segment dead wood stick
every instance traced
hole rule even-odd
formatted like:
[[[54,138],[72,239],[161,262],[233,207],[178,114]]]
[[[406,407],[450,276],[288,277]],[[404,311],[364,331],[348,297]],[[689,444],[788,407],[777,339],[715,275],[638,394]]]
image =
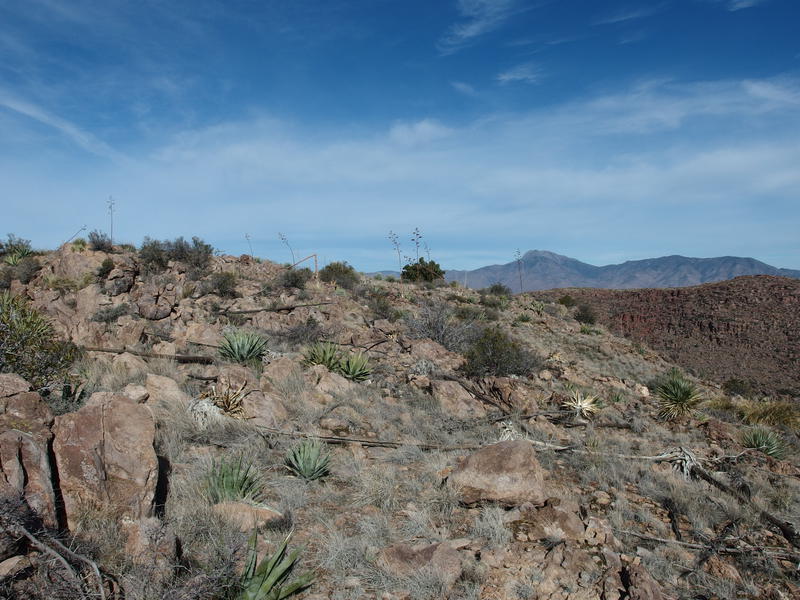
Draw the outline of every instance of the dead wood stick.
[[[214,359],[212,357],[197,355],[174,355],[151,353],[136,351],[127,349],[90,347],[82,347],[83,351],[94,352],[102,352],[120,354],[127,353],[146,358],[155,358],[173,360],[179,363],[213,364]]]
[[[405,446],[413,446],[423,450],[436,450],[445,451],[468,450],[477,450],[484,446],[471,445],[453,446],[445,446],[429,444],[422,444],[410,442],[398,442],[383,440],[376,440],[336,436],[327,436],[295,431],[289,431],[259,426],[259,431],[292,438],[304,438],[321,440],[333,444],[342,444],[355,443],[369,447],[399,448]]]
[[[49,546],[40,540],[20,524],[16,524],[15,528],[35,547],[42,552],[52,557],[63,566],[67,574],[72,580],[76,588],[80,593],[82,597],[86,597],[77,572],[75,570],[64,557]]]
[[[297,308],[308,307],[312,307],[335,304],[334,302],[322,302],[318,303],[300,304],[292,305],[288,305],[273,307],[266,307],[257,309],[239,310],[225,310],[219,312],[222,314],[253,314],[263,312],[271,312],[290,311]]]

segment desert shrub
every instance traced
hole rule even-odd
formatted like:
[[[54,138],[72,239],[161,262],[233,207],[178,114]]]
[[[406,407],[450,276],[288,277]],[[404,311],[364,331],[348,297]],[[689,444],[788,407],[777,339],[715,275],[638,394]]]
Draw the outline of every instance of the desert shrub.
[[[91,249],[96,251],[111,252],[113,251],[112,241],[108,235],[97,230],[94,230],[88,234],[88,242]]]
[[[514,320],[512,324],[516,325],[519,324],[525,323],[529,323],[532,321],[532,317],[528,314],[526,313],[522,313],[518,315],[517,315]]]
[[[267,348],[267,340],[258,334],[254,332],[239,330],[224,332],[222,341],[220,345],[219,352],[220,356],[233,362],[244,363],[261,360]]]
[[[541,363],[538,357],[509,336],[497,327],[487,327],[472,343],[465,354],[466,362],[462,369],[466,375],[478,377],[488,375],[502,376],[511,375],[527,375]]]
[[[314,575],[310,573],[305,573],[293,579],[291,577],[299,557],[300,551],[295,550],[287,555],[286,550],[291,534],[287,536],[270,557],[264,557],[261,562],[257,564],[257,536],[255,531],[251,537],[249,549],[240,583],[240,593],[235,600],[281,600],[297,593],[309,587],[313,583]]]
[[[404,266],[401,273],[401,280],[419,282],[419,281],[430,282],[443,279],[445,274],[440,265],[432,260],[426,260],[422,257],[415,263],[410,263]]]
[[[594,416],[600,409],[600,401],[598,396],[586,394],[578,390],[572,390],[568,398],[562,404],[562,409],[578,418],[588,419]]]
[[[304,363],[308,365],[313,365],[317,364],[325,366],[329,370],[333,372],[338,370],[341,358],[341,354],[337,345],[330,342],[317,342],[308,347],[304,355]]]
[[[16,277],[21,283],[26,284],[30,283],[42,267],[37,258],[33,256],[26,256],[19,261],[15,268],[15,273]]]
[[[287,343],[294,345],[302,345],[311,344],[320,340],[324,335],[324,329],[320,324],[313,316],[309,316],[306,321],[290,327],[279,334]]]
[[[590,335],[600,335],[601,331],[592,327],[588,324],[582,323],[579,330],[581,334]]]
[[[96,272],[97,277],[101,280],[105,280],[108,276],[115,266],[114,261],[110,258],[105,258],[101,264],[98,268]]]
[[[0,290],[7,290],[10,288],[11,284],[15,278],[15,269],[12,267],[5,266],[0,269]]]
[[[119,305],[102,308],[95,313],[91,319],[91,321],[97,322],[108,323],[114,322],[119,318],[129,312],[129,305],[125,303]]]
[[[285,288],[289,289],[294,288],[301,289],[305,288],[306,283],[310,280],[313,275],[312,271],[307,268],[301,268],[299,269],[290,269],[282,273],[280,279],[280,284]]]
[[[72,344],[58,339],[49,321],[20,297],[4,292],[0,295],[0,372],[18,374],[29,382],[36,389],[43,390],[64,380],[70,366],[78,356],[77,348]]]
[[[497,282],[481,291],[487,294],[498,296],[505,296],[509,297],[513,295],[512,290],[507,286],[499,282]]]
[[[487,307],[483,312],[483,318],[487,321],[499,321],[502,315],[499,309],[491,308]]]
[[[741,442],[744,447],[758,450],[771,457],[780,460],[786,455],[786,446],[782,438],[775,432],[762,426],[756,426],[745,431],[741,438]]]
[[[567,294],[558,299],[558,303],[568,308],[573,308],[576,304],[575,298]]]
[[[71,243],[72,250],[76,252],[80,252],[84,251],[87,247],[87,243],[86,239],[82,238],[77,238]]]
[[[483,310],[477,306],[467,304],[459,306],[455,309],[454,316],[461,321],[477,321],[483,318]]]
[[[347,356],[340,361],[337,372],[347,379],[359,382],[364,381],[369,378],[371,371],[368,359],[363,353],[359,352]]]
[[[349,289],[353,288],[359,282],[359,277],[355,269],[346,262],[332,262],[325,266],[319,273],[319,278],[325,282],[335,283],[342,288]]]
[[[169,261],[182,262],[190,268],[189,276],[194,279],[198,278],[208,269],[213,253],[213,247],[198,237],[193,237],[191,244],[181,236],[172,241],[168,240],[160,241],[145,237],[138,253],[143,273],[155,273],[165,270]]]
[[[744,397],[748,397],[754,393],[755,389],[753,382],[737,378],[730,378],[724,382],[722,388],[725,393],[731,396],[737,395]]]
[[[216,272],[212,274],[208,282],[207,293],[212,293],[221,297],[234,298],[237,296],[236,290],[237,278],[234,272]]]
[[[449,350],[455,352],[464,352],[477,334],[474,322],[482,312],[476,307],[461,306],[455,311],[447,302],[436,301],[426,303],[421,306],[417,316],[407,316],[405,320],[410,336],[414,338],[428,338],[440,344]],[[459,315],[462,309],[477,309],[477,315],[471,314],[462,319]]]
[[[213,460],[205,476],[205,490],[207,499],[212,504],[228,501],[246,501],[257,502],[261,499],[264,483],[251,462],[247,460],[240,454],[236,459]]]
[[[366,293],[367,306],[377,318],[386,319],[392,322],[396,321],[402,316],[401,312],[394,307],[390,299],[388,292],[374,288]]]
[[[684,377],[678,369],[672,368],[656,387],[655,391],[659,401],[659,417],[665,420],[673,420],[691,414],[702,398],[701,393],[695,385]]]
[[[586,304],[581,304],[578,308],[574,316],[575,320],[583,324],[592,325],[596,323],[597,317],[592,307]]]
[[[485,294],[481,294],[480,304],[489,309],[500,310],[504,310],[508,305],[509,301],[506,296],[500,296]]]
[[[327,475],[329,471],[330,456],[326,448],[325,444],[317,440],[304,440],[293,447],[287,454],[284,461],[285,466],[293,473],[297,476],[309,481],[319,479]]]

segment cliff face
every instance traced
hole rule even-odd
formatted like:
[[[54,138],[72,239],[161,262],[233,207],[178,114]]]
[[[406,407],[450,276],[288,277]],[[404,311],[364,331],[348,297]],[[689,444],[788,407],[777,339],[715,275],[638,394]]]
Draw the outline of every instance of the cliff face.
[[[609,290],[587,289],[552,290],[538,295],[554,299],[568,293],[580,303],[590,304],[598,314],[599,321],[618,334],[641,341],[700,374],[722,381],[732,378],[751,380],[766,392],[800,394],[800,281],[783,277],[765,276],[745,276],[728,281],[678,289]]]

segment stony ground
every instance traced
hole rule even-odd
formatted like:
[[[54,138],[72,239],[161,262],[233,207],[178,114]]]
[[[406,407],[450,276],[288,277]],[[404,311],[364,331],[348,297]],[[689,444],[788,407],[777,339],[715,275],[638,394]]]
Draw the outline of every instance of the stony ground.
[[[800,539],[792,524],[800,522],[797,413],[783,405],[779,420],[769,399],[729,397],[711,382],[695,381],[703,400],[688,416],[668,420],[659,416],[659,399],[647,386],[673,366],[645,347],[612,335],[599,326],[582,326],[564,306],[523,296],[508,298],[451,287],[424,286],[364,278],[350,288],[312,280],[299,289],[285,286],[285,267],[244,257],[214,257],[211,272],[198,276],[176,263],[157,275],[143,275],[135,253],[108,254],[66,247],[40,258],[44,268],[26,285],[14,280],[10,288],[52,319],[59,334],[87,350],[72,370],[70,388],[41,394],[16,375],[0,375],[0,524],[0,598],[100,598],[163,599],[233,598],[254,528],[262,555],[270,555],[291,531],[290,548],[301,550],[295,572],[313,572],[315,582],[297,597],[348,599],[532,599],[797,598]],[[488,326],[510,335],[528,355],[514,375],[471,374],[463,369],[476,335]],[[369,359],[370,376],[357,382],[304,359],[318,340],[332,341],[343,355],[361,352]],[[324,439],[329,474],[308,482],[285,467],[286,454],[307,437]],[[225,333],[255,331],[268,341],[263,360],[241,364],[223,359],[218,352]],[[232,464],[249,468],[255,483],[241,498],[219,498],[210,493],[210,473]],[[742,436],[760,419],[784,444],[782,461],[742,445]],[[214,273],[235,273],[235,297],[223,297],[211,283]],[[241,399],[241,411],[218,409],[224,395]],[[93,275],[108,257],[115,263],[99,281]],[[579,399],[593,408],[581,411],[568,403]]]

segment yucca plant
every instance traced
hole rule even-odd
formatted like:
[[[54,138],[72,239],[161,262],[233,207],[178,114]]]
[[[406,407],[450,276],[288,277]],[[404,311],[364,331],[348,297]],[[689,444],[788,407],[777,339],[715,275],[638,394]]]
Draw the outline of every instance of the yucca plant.
[[[254,332],[240,330],[230,331],[225,333],[219,349],[219,354],[224,358],[235,362],[244,363],[261,359],[266,351],[267,347],[267,340],[258,334]]]
[[[600,409],[598,396],[589,395],[577,390],[572,390],[569,398],[562,403],[562,408],[567,411],[573,414],[575,418],[581,418],[588,419],[594,416]]]
[[[224,459],[220,461],[213,460],[205,477],[205,490],[208,500],[213,504],[228,501],[243,501],[258,502],[261,497],[264,484],[262,479],[256,471],[252,463],[240,455],[235,459]]]
[[[285,465],[292,473],[308,481],[319,479],[325,476],[329,473],[329,468],[330,456],[326,449],[325,444],[317,440],[304,440],[289,451],[285,459]]]
[[[257,535],[255,531],[250,538],[249,550],[247,559],[240,583],[240,592],[236,600],[281,600],[299,592],[313,584],[314,577],[313,573],[306,573],[289,580],[301,552],[297,549],[287,554],[286,550],[292,534],[286,537],[276,551],[269,558],[265,557],[258,564],[257,547]]]
[[[366,380],[371,375],[371,369],[369,366],[368,358],[361,352],[349,355],[340,362],[338,372],[347,379],[358,382]]]
[[[686,379],[677,369],[671,369],[667,376],[656,388],[656,393],[659,399],[659,417],[665,420],[672,420],[689,415],[701,400],[703,396],[694,384]]]
[[[762,426],[758,426],[749,429],[742,434],[741,442],[744,447],[758,450],[771,457],[779,460],[785,457],[786,453],[786,446],[782,438],[775,432]]]
[[[319,364],[324,366],[331,371],[338,371],[341,359],[341,355],[338,347],[334,344],[330,342],[316,342],[308,347],[303,358],[305,363],[311,365]]]

